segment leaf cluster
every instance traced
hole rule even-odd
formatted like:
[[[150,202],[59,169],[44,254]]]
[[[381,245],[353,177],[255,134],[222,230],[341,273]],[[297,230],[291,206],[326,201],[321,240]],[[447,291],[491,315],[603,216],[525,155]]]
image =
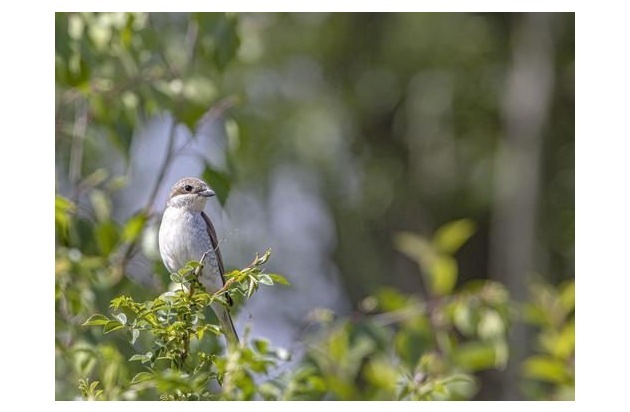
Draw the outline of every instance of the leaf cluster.
[[[257,255],[250,265],[243,269],[229,272],[224,288],[212,294],[207,293],[198,279],[203,259],[189,262],[182,268],[170,276],[174,288],[152,300],[137,302],[132,297],[124,295],[114,298],[110,303],[111,315],[95,314],[85,321],[84,326],[99,326],[105,335],[117,331],[126,333],[130,344],[139,349],[144,346],[138,344],[143,337],[149,348],[132,355],[128,360],[140,363],[144,369],[133,376],[129,382],[130,388],[137,392],[149,390],[154,392],[162,399],[252,399],[256,394],[255,375],[265,373],[280,360],[286,357],[285,352],[272,349],[267,341],[254,340],[251,347],[244,341],[239,347],[225,355],[221,353],[221,348],[217,338],[224,333],[212,319],[207,309],[212,302],[227,305],[226,294],[240,294],[249,299],[258,289],[259,285],[289,284],[281,275],[264,273],[263,266],[271,255],[269,250],[261,256]]]

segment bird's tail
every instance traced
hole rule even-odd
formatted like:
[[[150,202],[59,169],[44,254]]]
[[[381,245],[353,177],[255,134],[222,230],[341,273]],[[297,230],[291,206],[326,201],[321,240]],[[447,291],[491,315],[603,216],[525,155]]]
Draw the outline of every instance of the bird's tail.
[[[236,348],[239,344],[239,340],[238,335],[235,329],[233,321],[227,308],[219,303],[213,303],[211,306],[217,316],[226,339],[228,350],[232,350]]]

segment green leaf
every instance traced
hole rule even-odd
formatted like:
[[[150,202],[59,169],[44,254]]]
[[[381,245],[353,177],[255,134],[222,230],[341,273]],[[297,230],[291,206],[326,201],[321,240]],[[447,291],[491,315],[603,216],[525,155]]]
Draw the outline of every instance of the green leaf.
[[[399,375],[394,365],[383,358],[378,358],[368,361],[364,369],[364,376],[366,380],[381,390],[394,394],[396,389],[397,382],[399,381]]]
[[[58,231],[62,236],[67,236],[70,223],[70,214],[74,212],[76,209],[75,205],[69,200],[61,196],[56,195],[55,200],[55,221],[56,227]]]
[[[97,224],[95,230],[97,243],[101,252],[105,256],[109,256],[114,250],[118,242],[119,237],[119,233],[118,228],[114,222],[107,220]]]
[[[523,367],[525,376],[537,380],[553,383],[567,383],[571,381],[566,364],[555,358],[545,355],[531,356],[524,362]]]
[[[125,225],[123,229],[122,236],[123,241],[127,242],[131,242],[136,240],[141,233],[147,220],[147,216],[141,212],[130,219]]]
[[[214,62],[222,72],[227,66],[236,56],[240,43],[240,39],[238,35],[237,19],[232,16],[223,14],[214,27],[214,34],[216,47],[214,51]]]
[[[212,168],[208,164],[202,173],[202,177],[209,185],[215,193],[217,198],[221,205],[225,205],[228,196],[231,189],[231,180],[230,176],[226,173],[217,170]]]
[[[131,381],[131,384],[135,384],[146,381],[151,380],[154,378],[154,374],[149,372],[140,372],[133,377]]]
[[[269,348],[269,341],[264,339],[255,339],[253,342],[254,346],[260,353],[265,354],[268,352]]]
[[[249,299],[253,294],[257,287],[257,283],[256,279],[250,276],[249,279],[247,291],[246,295]]]
[[[458,301],[455,305],[453,311],[453,322],[456,327],[460,333],[467,337],[471,337],[475,331],[474,319],[473,312],[469,303],[465,301]]]
[[[186,271],[193,270],[201,266],[201,262],[197,261],[192,260],[192,261],[187,262],[184,268]],[[201,259],[201,255],[199,258]]]
[[[430,286],[432,294],[440,296],[446,295],[452,292],[456,283],[458,275],[458,268],[455,259],[449,256],[444,255],[436,258],[433,262],[428,273]]]
[[[218,97],[218,94],[216,86],[208,76],[192,75],[184,79],[182,93],[187,100],[193,104],[206,108],[210,106],[214,100]]]
[[[494,347],[492,345],[479,342],[469,342],[461,345],[454,354],[456,362],[462,368],[469,371],[478,371],[494,367],[496,358]]]
[[[95,189],[90,192],[90,201],[96,217],[97,221],[104,222],[110,220],[112,210],[112,206],[111,202],[109,198],[102,190]]]
[[[276,274],[269,274],[268,276],[271,278],[274,283],[283,285],[287,286],[291,286],[290,282],[284,277],[280,275]]]
[[[183,283],[184,281],[184,280],[183,276],[178,273],[174,272],[170,274],[170,280],[174,283]]]
[[[268,261],[269,258],[271,253],[271,249],[267,249],[265,253],[261,256],[257,255],[259,254],[257,253],[254,261],[254,265],[256,266],[260,266],[264,264]]]
[[[479,336],[483,339],[488,339],[499,338],[503,337],[506,329],[506,325],[500,315],[494,310],[489,309],[484,311],[481,315],[481,318],[477,327],[478,332]]]
[[[476,229],[475,223],[469,219],[461,219],[445,224],[439,228],[434,235],[432,242],[438,250],[449,255],[451,255],[458,251],[461,247],[474,233]]]
[[[564,309],[568,312],[573,311],[575,307],[575,281],[570,281],[563,284],[559,287],[559,299]]]
[[[539,337],[540,343],[546,353],[553,355],[555,358],[567,360],[574,354],[575,346],[575,325],[572,320],[562,327],[560,331],[551,330],[547,330],[541,333]]]
[[[270,276],[266,274],[260,274],[257,279],[261,284],[268,285],[273,285],[274,282]]]
[[[96,314],[87,319],[82,325],[85,326],[98,326],[107,324],[110,320],[109,318],[103,315],[97,314]]]
[[[410,258],[415,261],[423,268],[428,268],[435,258],[436,254],[431,243],[424,238],[415,234],[408,232],[401,232],[394,235],[394,244],[397,249]]]
[[[440,380],[441,383],[446,384],[458,382],[475,382],[475,380],[472,376],[465,374],[456,374],[449,376]]]
[[[408,300],[406,296],[401,293],[396,289],[383,287],[378,292],[377,296],[379,305],[382,310],[388,312],[397,310],[402,309],[408,305]]]
[[[124,325],[117,321],[109,321],[104,325],[103,330],[105,334],[124,328]]]
[[[207,331],[208,331],[218,336],[221,335],[221,330],[219,326],[212,324],[207,324],[204,326],[204,330]]]
[[[149,352],[145,354],[136,354],[130,357],[129,360],[130,361],[139,361],[143,363],[144,363],[151,360],[152,356],[152,352]]]

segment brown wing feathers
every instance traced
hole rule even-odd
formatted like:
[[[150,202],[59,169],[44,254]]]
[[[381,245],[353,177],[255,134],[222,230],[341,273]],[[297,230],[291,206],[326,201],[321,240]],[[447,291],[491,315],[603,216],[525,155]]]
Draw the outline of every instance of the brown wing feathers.
[[[218,246],[218,241],[215,229],[211,221],[207,215],[202,210],[201,214],[203,218],[206,223],[206,229],[211,241],[211,243],[216,255],[219,269],[223,285],[225,285],[225,279],[224,275],[225,271],[220,250]],[[229,294],[225,294],[228,304],[231,306],[233,302]]]

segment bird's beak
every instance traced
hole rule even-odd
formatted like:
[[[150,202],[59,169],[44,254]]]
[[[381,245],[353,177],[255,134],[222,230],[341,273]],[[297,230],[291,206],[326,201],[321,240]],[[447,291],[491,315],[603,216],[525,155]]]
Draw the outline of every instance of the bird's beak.
[[[215,195],[215,192],[210,189],[207,189],[197,193],[200,194],[198,195],[205,197],[211,197]]]

